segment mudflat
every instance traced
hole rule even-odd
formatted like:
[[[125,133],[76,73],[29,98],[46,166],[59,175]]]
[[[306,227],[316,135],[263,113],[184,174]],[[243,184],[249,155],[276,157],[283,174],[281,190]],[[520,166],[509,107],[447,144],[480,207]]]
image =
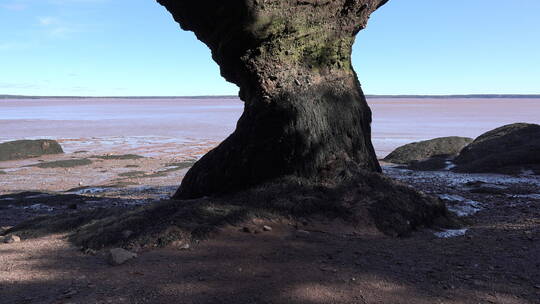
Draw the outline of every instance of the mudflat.
[[[98,98],[86,99],[21,99],[0,101],[0,127],[3,131],[0,137],[0,141],[37,138],[48,138],[60,140],[68,153],[87,148],[107,152],[127,148],[135,150],[150,146],[163,145],[162,149],[167,150],[165,145],[185,142],[199,144],[209,140],[213,144],[221,141],[233,131],[243,109],[243,103],[237,98],[221,98],[117,99]],[[415,141],[448,136],[460,136],[474,138],[487,131],[503,125],[517,122],[540,123],[540,98],[373,98],[368,100],[373,112],[373,122],[372,129],[373,141],[378,158],[382,158],[398,146]]]

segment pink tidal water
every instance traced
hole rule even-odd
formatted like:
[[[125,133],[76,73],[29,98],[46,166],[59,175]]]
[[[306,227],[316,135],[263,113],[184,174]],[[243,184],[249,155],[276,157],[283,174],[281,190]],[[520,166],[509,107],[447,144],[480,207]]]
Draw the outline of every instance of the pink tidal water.
[[[200,99],[188,98],[140,99],[136,98],[116,99],[98,98],[100,99],[26,99],[0,100],[0,141],[19,139],[50,138],[63,140],[67,146],[66,151],[76,150],[86,143],[94,141],[98,144],[112,147],[120,142],[136,146],[168,143],[173,142],[190,143],[219,142],[232,132],[243,108],[243,103],[237,98],[216,98]],[[410,142],[444,136],[460,136],[475,137],[491,129],[510,123],[519,122],[540,123],[540,99],[472,99],[468,98],[457,99],[418,98],[412,99],[375,98],[368,101],[373,111],[373,142],[378,156],[383,157],[396,147]]]

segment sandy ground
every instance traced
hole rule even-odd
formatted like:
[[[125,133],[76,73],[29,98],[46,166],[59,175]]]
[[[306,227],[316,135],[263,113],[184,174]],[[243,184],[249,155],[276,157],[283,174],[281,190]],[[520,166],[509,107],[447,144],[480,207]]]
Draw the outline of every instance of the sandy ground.
[[[140,251],[139,257],[121,266],[109,266],[105,260],[106,249],[88,255],[69,243],[64,235],[52,235],[11,244],[0,244],[0,303],[359,303],[540,303],[540,178],[535,176],[472,175],[443,172],[414,172],[385,166],[386,173],[423,191],[446,198],[450,209],[463,214],[466,224],[461,231],[443,231],[421,230],[409,237],[397,239],[374,233],[360,235],[346,232],[336,223],[249,222],[243,225],[258,227],[261,233],[242,233],[242,226],[225,228],[213,238],[193,245],[188,251],[169,248]],[[69,207],[55,201],[55,196],[69,189],[79,187],[71,192],[87,198],[79,202],[79,209],[103,207],[123,201],[128,208],[151,203],[171,194],[187,169],[172,170],[155,177],[144,177],[170,169],[171,163],[188,160],[165,155],[128,160],[105,160],[93,158],[96,154],[85,152],[22,161],[0,163],[8,174],[2,176],[2,191],[4,195],[0,197],[0,226],[12,225],[33,216],[65,212]],[[92,165],[70,168],[44,169],[26,165],[73,158],[91,158]],[[121,177],[117,175],[134,170],[144,172],[135,177]],[[17,194],[21,190],[37,189],[40,193]],[[262,225],[270,225],[273,231],[261,232]]]

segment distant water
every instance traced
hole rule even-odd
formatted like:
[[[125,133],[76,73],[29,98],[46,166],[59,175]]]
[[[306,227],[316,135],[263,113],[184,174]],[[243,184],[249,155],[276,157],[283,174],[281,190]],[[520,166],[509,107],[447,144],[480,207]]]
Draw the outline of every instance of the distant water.
[[[236,122],[242,112],[243,104],[238,98],[208,99],[177,98],[173,99],[103,99],[36,99],[0,100],[0,141],[19,139],[50,138],[62,140],[67,152],[79,149],[85,145],[99,145],[111,148],[118,144],[129,145],[133,147],[171,143],[198,144],[207,142],[213,144],[222,140],[234,130]],[[521,122],[540,123],[540,99],[427,99],[423,98],[413,99],[376,98],[369,100],[373,113],[373,141],[378,156],[383,157],[396,147],[414,141],[443,136],[462,136],[475,137],[486,131],[508,123]]]

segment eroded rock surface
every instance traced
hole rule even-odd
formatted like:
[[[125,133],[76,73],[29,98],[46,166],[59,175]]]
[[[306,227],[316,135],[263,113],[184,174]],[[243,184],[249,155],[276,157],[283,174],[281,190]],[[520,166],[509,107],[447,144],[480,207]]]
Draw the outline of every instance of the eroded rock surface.
[[[367,170],[380,172],[371,141],[371,114],[351,63],[351,50],[356,34],[366,26],[370,14],[388,0],[328,0],[284,1],[279,0],[191,1],[157,0],[168,9],[183,29],[191,31],[211,49],[213,59],[219,64],[222,76],[240,87],[240,97],[245,103],[245,108],[234,133],[194,165],[184,179],[175,198],[192,198],[232,191],[258,184],[266,180],[290,174],[303,177],[318,178],[326,172],[353,166]]]
[[[0,145],[0,161],[4,161],[22,159],[36,157],[49,154],[59,154],[63,153],[62,148],[59,143],[53,140],[19,140],[2,143]]]
[[[523,123],[518,123],[503,126],[483,134],[476,139],[471,144],[464,148],[455,160],[457,167],[454,169],[459,172],[468,172],[472,173],[489,172],[506,173],[517,174],[526,172],[540,174],[540,125]]]

